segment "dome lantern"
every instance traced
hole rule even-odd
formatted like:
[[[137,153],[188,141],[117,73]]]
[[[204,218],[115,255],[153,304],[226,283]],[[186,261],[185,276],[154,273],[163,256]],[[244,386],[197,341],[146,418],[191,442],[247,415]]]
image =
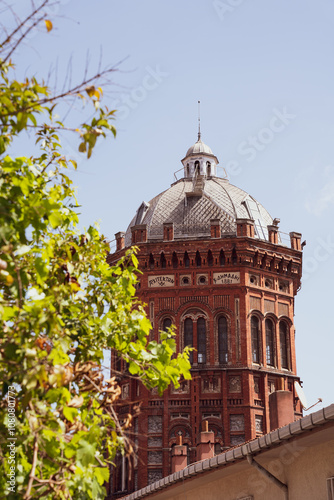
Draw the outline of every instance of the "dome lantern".
[[[204,143],[201,139],[201,133],[199,132],[197,141],[194,145],[189,148],[185,156],[181,161],[184,167],[184,178],[191,179],[198,174],[207,177],[217,176],[217,166],[219,162],[217,158],[213,153],[210,147]]]

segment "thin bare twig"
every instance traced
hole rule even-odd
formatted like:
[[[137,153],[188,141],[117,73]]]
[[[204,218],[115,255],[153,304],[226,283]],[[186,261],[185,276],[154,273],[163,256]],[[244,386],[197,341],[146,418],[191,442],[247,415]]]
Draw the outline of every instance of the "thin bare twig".
[[[32,467],[31,471],[29,475],[29,480],[26,493],[23,498],[25,499],[23,500],[27,500],[31,497],[30,492],[31,494],[32,485],[34,480],[35,472],[37,464],[38,449],[38,445],[37,436],[35,436],[34,441],[34,447],[33,458]]]
[[[26,25],[26,23],[30,21],[40,10],[44,8],[44,6],[50,1],[48,0],[44,0],[43,4],[42,4],[38,7],[27,17],[20,23],[14,31],[10,33],[4,41],[5,42],[0,43],[1,47],[3,47],[9,43],[16,34],[20,31],[22,27]]]

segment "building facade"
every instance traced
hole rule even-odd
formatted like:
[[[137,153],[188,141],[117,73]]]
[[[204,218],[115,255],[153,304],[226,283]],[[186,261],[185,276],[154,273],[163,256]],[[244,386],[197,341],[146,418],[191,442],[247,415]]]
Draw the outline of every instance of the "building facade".
[[[294,315],[294,298],[301,285],[302,252],[301,234],[292,231],[287,238],[279,232],[279,219],[272,219],[266,209],[250,195],[217,175],[218,160],[209,147],[203,143],[199,134],[198,140],[187,152],[182,161],[183,177],[149,202],[142,202],[127,230],[116,234],[116,251],[108,256],[108,263],[116,262],[132,244],[139,247],[140,286],[136,295],[147,305],[147,312],[152,324],[151,338],[159,340],[159,332],[175,324],[177,346],[180,351],[187,345],[195,348],[191,355],[192,381],[182,381],[180,388],[170,387],[161,398],[155,390],[148,391],[134,379],[126,377],[126,367],[113,358],[111,367],[125,373],[120,379],[122,395],[118,411],[120,415],[133,412],[133,406],[141,402],[141,413],[134,419],[133,438],[138,457],[132,463],[115,469],[110,494],[112,499],[139,489],[164,477],[173,472],[173,448],[181,442],[189,464],[197,461],[203,420],[207,421],[216,454],[262,435],[279,426],[301,417],[301,408],[293,385],[298,379],[296,369]]]

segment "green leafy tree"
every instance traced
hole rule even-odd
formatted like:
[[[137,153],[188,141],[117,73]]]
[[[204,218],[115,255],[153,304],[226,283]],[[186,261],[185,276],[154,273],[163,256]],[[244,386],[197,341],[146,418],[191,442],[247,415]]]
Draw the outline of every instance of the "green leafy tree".
[[[127,455],[133,452],[127,431],[131,424],[131,414],[121,425],[113,408],[121,390],[114,375],[106,381],[103,376],[103,349],[112,349],[125,360],[132,376],[137,377],[148,387],[158,387],[161,393],[171,381],[178,387],[180,377],[191,378],[187,351],[177,355],[173,332],[161,333],[161,343],[147,340],[151,325],[145,314],[144,307],[135,298],[138,264],[134,251],[129,252],[116,266],[111,267],[105,262],[109,247],[95,226],[82,233],[78,229],[77,203],[71,181],[66,172],[71,160],[64,157],[58,133],[67,128],[55,118],[55,111],[66,95],[91,101],[95,114],[92,120],[72,130],[80,136],[79,150],[89,156],[100,137],[117,133],[112,123],[114,113],[101,105],[102,91],[98,84],[101,73],[60,94],[52,93],[46,84],[33,78],[17,81],[13,75],[15,49],[28,33],[37,26],[44,25],[47,33],[53,25],[43,12],[46,1],[1,42],[0,63],[0,311],[1,318],[0,365],[1,398],[0,409],[1,452],[0,498],[74,499],[105,498],[104,484],[109,478],[109,467],[118,449]],[[33,127],[39,152],[32,157],[13,158],[6,152],[18,135]]]

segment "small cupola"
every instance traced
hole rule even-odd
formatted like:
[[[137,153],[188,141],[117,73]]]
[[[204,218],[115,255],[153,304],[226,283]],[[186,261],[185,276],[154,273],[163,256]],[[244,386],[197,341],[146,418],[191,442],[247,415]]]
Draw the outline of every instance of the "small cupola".
[[[217,166],[219,162],[217,158],[213,153],[210,147],[203,143],[199,133],[197,142],[191,147],[188,150],[185,157],[181,161],[184,168],[184,177],[188,179],[192,179],[195,175],[202,175],[206,177],[212,177],[217,175]]]

